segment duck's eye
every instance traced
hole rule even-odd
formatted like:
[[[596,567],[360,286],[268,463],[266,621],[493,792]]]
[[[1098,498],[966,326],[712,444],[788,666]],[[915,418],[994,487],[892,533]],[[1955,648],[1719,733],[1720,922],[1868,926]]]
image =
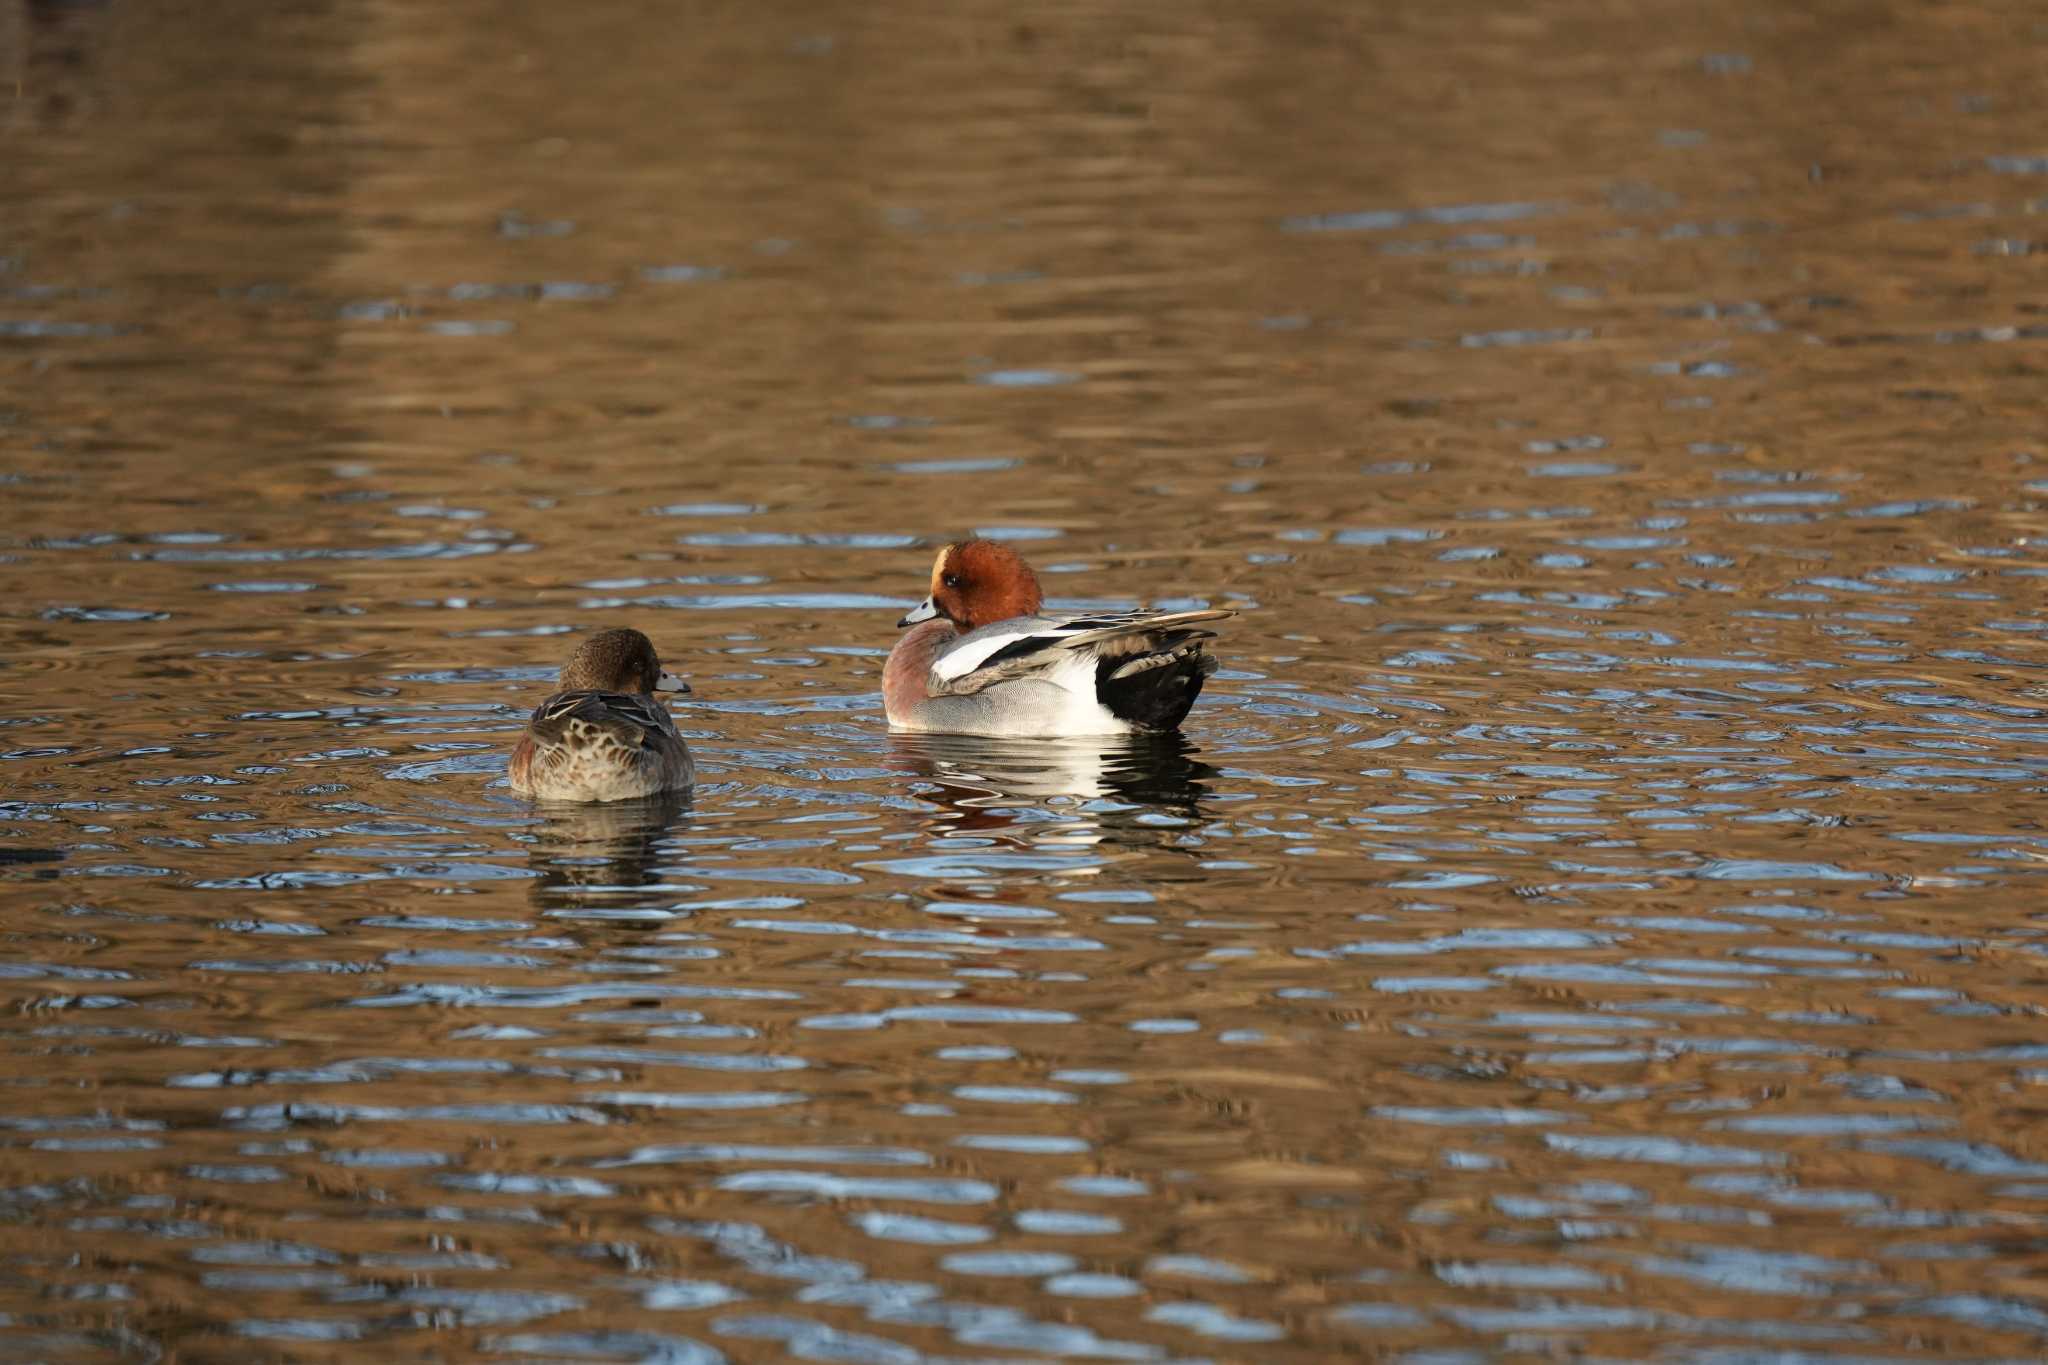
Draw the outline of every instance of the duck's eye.
[[[942,586],[948,589],[957,590],[961,587],[961,578],[956,574],[948,573],[942,576]]]

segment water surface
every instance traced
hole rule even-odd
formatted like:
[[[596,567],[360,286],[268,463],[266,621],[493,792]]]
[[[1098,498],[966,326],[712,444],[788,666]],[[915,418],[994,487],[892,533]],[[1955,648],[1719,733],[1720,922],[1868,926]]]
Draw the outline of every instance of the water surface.
[[[2042,21],[2028,4],[1442,5],[719,7],[227,3],[207,13],[115,0],[0,12],[0,368],[0,984],[13,1026],[0,1068],[0,1354],[27,1359],[1509,1361],[2037,1360],[2048,1347],[2048,1140],[2043,1137],[2044,616]],[[879,666],[939,542],[972,531],[1013,540],[1062,606],[1231,606],[1218,675],[1177,741],[1012,745],[887,734]],[[539,810],[504,786],[504,752],[580,631],[641,626],[697,690],[677,706],[703,775],[691,799]]]

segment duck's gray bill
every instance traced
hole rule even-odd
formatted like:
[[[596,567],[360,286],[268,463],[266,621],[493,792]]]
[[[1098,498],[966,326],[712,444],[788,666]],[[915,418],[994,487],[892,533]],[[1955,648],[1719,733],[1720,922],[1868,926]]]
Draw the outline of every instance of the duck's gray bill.
[[[900,619],[898,623],[899,628],[905,627],[936,618],[940,613],[933,601],[928,597],[923,603]]]
[[[664,671],[659,675],[654,691],[662,692],[688,693],[692,690],[688,684],[675,675]]]

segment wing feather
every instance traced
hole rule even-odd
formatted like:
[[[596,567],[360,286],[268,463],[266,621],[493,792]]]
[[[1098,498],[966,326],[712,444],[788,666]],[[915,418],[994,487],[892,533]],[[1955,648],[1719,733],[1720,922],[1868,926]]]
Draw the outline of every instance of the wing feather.
[[[1102,656],[1144,655],[1213,637],[1213,632],[1188,629],[1199,623],[1223,619],[1237,614],[1230,610],[1204,609],[1187,611],[1141,611],[1093,614],[1060,620],[1029,618],[987,627],[967,637],[936,659],[926,683],[929,696],[970,695],[1005,680],[1034,674],[1070,661],[1075,650],[1090,649]]]
[[[580,728],[597,731],[631,750],[649,746],[656,735],[673,727],[665,708],[650,698],[630,694],[580,690],[556,694],[546,699],[534,712],[529,727],[541,751],[557,748],[572,730]]]

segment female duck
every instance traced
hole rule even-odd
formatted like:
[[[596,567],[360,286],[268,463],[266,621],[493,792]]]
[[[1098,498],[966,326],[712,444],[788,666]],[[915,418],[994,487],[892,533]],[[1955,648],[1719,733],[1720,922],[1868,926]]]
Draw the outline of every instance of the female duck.
[[[690,786],[693,762],[666,706],[653,695],[657,691],[689,692],[687,685],[663,670],[647,636],[633,629],[609,629],[584,641],[561,671],[558,690],[537,707],[510,758],[510,783],[519,792],[545,800],[614,802]]]
[[[942,547],[933,563],[929,598],[898,623],[912,628],[891,651],[884,672],[885,711],[893,729],[1007,737],[1047,737],[1167,731],[1179,726],[1217,664],[1202,646],[1214,633],[1189,627],[1236,614],[1227,610],[1145,611],[1062,617],[1041,615],[1042,596],[1035,574],[1012,549],[989,540],[971,540]]]

